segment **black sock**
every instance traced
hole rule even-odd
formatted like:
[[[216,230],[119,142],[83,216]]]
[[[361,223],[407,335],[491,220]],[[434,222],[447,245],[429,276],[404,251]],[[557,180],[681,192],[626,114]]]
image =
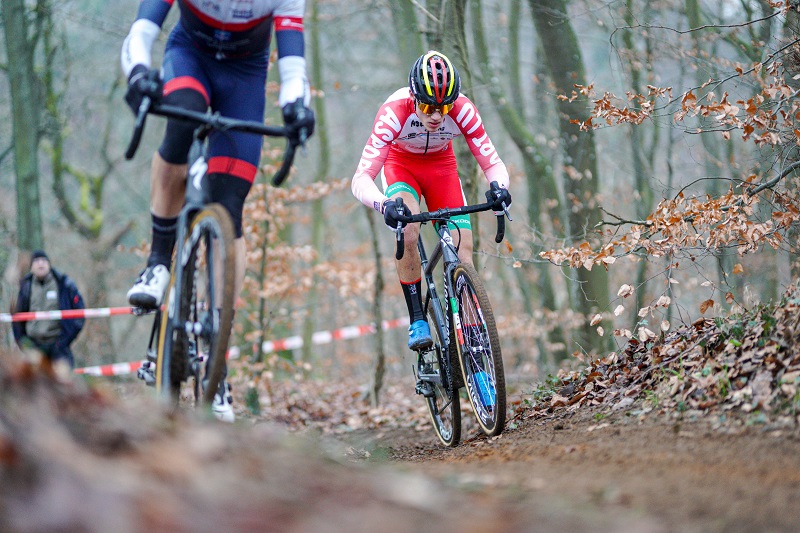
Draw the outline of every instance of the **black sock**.
[[[176,239],[177,221],[178,217],[165,218],[159,217],[151,213],[152,225],[152,243],[150,255],[148,261],[148,266],[153,266],[158,264],[162,264],[169,268],[171,264],[171,260],[174,246]]]
[[[419,279],[414,282],[407,283],[401,281],[401,284],[408,309],[411,324],[412,322],[425,319],[425,317],[422,309],[421,286],[421,279]]]

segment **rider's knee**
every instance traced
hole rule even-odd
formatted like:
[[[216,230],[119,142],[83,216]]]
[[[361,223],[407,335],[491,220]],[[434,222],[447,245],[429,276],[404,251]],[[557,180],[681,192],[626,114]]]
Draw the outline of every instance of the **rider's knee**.
[[[160,156],[168,163],[181,165],[187,163],[189,150],[193,139],[193,135],[196,125],[190,122],[177,120],[168,120],[164,138],[158,151]],[[179,89],[164,97],[164,103],[199,112],[204,112],[207,108],[205,97],[198,91],[191,89]]]

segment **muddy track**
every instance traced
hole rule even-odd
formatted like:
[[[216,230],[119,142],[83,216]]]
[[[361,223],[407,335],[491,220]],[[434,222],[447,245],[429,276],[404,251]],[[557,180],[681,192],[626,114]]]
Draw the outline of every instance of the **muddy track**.
[[[569,414],[513,419],[504,435],[490,440],[468,431],[461,446],[444,450],[429,426],[383,427],[331,433],[312,427],[302,432],[263,417],[241,416],[235,425],[223,424],[192,411],[170,412],[134,390],[126,395],[102,386],[88,387],[80,381],[65,384],[26,366],[0,367],[0,531],[268,531],[307,532],[372,531],[407,532],[426,530],[449,531],[559,532],[568,531],[650,532],[795,531],[800,520],[800,440],[793,420],[682,418],[670,414],[642,413],[635,404],[625,411],[593,411],[585,407]]]
[[[446,485],[468,491],[498,496],[518,513],[517,531],[638,531],[658,532],[769,531],[796,531],[800,520],[800,439],[794,425],[754,424],[747,420],[683,419],[671,416],[637,416],[635,409],[610,414],[586,409],[577,413],[541,420],[518,421],[519,426],[490,441],[475,435],[456,449],[443,449],[436,441],[405,432],[389,432],[361,444],[391,458],[391,463],[431,476]]]

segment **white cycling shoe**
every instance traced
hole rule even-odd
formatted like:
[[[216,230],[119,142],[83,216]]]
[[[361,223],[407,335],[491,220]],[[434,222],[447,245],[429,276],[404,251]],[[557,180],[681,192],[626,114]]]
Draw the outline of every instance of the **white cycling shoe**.
[[[230,385],[223,381],[219,390],[215,396],[212,405],[212,412],[217,419],[224,422],[233,423],[235,420],[235,415],[231,403],[232,402],[231,389]]]
[[[142,272],[138,280],[128,292],[127,297],[130,304],[137,307],[148,309],[154,309],[160,306],[163,300],[164,294],[169,284],[170,274],[166,266],[160,264],[146,267]]]

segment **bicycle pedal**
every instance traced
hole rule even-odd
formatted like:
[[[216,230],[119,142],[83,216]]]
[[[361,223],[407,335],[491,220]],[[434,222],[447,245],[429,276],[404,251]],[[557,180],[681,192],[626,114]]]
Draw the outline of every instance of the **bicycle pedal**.
[[[417,369],[417,377],[426,376],[430,376],[436,373],[432,363],[424,363]]]
[[[435,393],[430,383],[425,381],[419,380],[416,385],[415,390],[416,394],[421,395],[427,398],[435,397]]]
[[[154,313],[156,310],[155,308],[151,308],[132,305],[131,308],[131,314],[137,317],[146,315]]]
[[[155,374],[155,364],[149,361],[144,361],[140,367],[137,371],[137,378],[143,380],[147,386],[154,386],[156,381]]]

